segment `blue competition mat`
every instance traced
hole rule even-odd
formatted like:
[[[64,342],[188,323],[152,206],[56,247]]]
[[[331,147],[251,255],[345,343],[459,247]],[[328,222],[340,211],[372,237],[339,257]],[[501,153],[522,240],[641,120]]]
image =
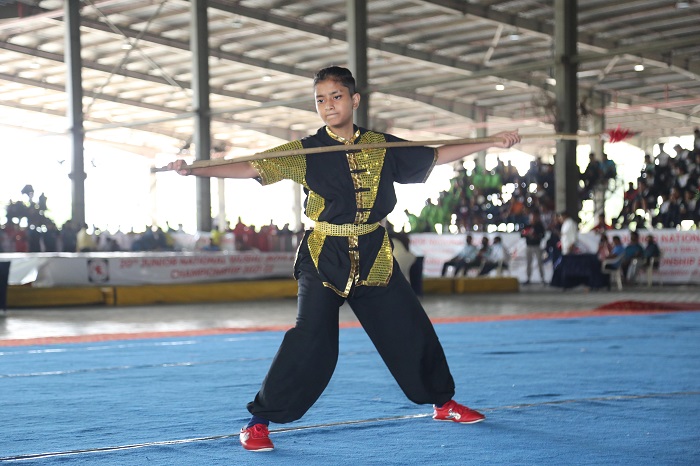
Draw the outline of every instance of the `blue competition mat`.
[[[412,464],[477,465],[679,465],[700,464],[700,311],[579,318],[444,324],[436,325],[457,385],[456,400],[485,413],[488,420],[471,426],[431,421],[431,406],[415,405],[405,398],[361,328],[341,329],[341,353],[337,371],[323,396],[302,420],[286,425],[271,425],[274,452],[245,452],[238,443],[238,430],[250,418],[244,406],[255,395],[284,333],[268,332],[154,340],[141,340],[4,348],[0,349],[0,412],[3,418],[0,439],[0,463],[114,465],[220,465],[243,464],[294,465],[407,465]]]

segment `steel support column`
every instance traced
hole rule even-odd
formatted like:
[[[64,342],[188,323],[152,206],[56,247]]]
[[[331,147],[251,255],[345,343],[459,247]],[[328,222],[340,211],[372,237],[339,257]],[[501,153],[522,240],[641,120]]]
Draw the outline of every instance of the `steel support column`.
[[[576,134],[578,130],[577,64],[574,59],[577,53],[578,22],[577,17],[577,0],[555,0],[555,33],[554,37],[555,55],[555,73],[556,85],[555,90],[557,102],[557,120],[555,124],[557,131],[569,134]],[[578,198],[578,185],[579,171],[576,161],[577,141],[562,141],[557,141],[555,161],[555,202],[557,211],[567,211],[575,220],[580,208],[580,202]]]
[[[367,0],[347,0],[347,23],[348,61],[350,70],[352,71],[356,81],[357,90],[361,95],[361,101],[359,107],[355,113],[355,123],[359,126],[368,128],[369,124],[369,104],[370,96],[368,91],[367,36]]]
[[[606,122],[604,111],[606,107],[606,96],[601,93],[595,93],[589,98],[591,108],[593,109],[589,118],[591,118],[589,132],[598,135],[604,133]],[[605,213],[605,203],[607,183],[597,185],[593,191],[594,211],[594,218],[597,222],[597,215]],[[591,140],[591,151],[596,154],[597,161],[601,161],[604,150],[604,142],[601,137],[597,136]]]
[[[472,118],[477,125],[475,137],[477,138],[488,137],[488,131],[486,125],[488,118],[487,111],[483,108],[476,107],[473,112],[473,118]],[[477,166],[485,170],[487,150],[477,152],[475,161]]]
[[[64,1],[65,42],[65,61],[67,73],[66,82],[66,92],[68,101],[67,112],[70,128],[69,133],[71,153],[71,172],[69,176],[72,182],[72,220],[81,227],[86,221],[85,212],[85,188],[84,184],[86,177],[84,169],[84,136],[82,102],[83,98],[82,77],[81,73],[82,67],[80,29],[80,1]]]
[[[211,149],[211,119],[209,97],[210,90],[208,57],[209,53],[208,40],[208,29],[207,0],[191,0],[190,45],[192,60],[192,83],[194,115],[194,126],[193,141],[195,148],[197,160],[209,160]],[[211,207],[211,179],[206,177],[198,177],[196,181],[197,201],[197,231],[211,231],[212,226]]]

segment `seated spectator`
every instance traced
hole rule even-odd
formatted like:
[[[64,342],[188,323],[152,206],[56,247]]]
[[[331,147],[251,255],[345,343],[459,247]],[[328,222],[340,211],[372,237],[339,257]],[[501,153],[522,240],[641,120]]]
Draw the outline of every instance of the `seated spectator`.
[[[620,268],[624,256],[625,248],[622,242],[620,236],[614,235],[612,238],[612,248],[607,258],[606,258],[608,262],[604,265],[605,269],[611,270],[615,270]]]
[[[639,197],[641,201],[641,207],[644,211],[648,211],[657,207],[658,192],[653,188],[653,176],[647,178],[638,178],[638,187]]]
[[[654,226],[667,227],[669,217],[670,205],[670,198],[668,194],[662,192],[661,196],[661,202],[658,208],[658,213],[652,219],[652,223]]]
[[[244,238],[241,237],[236,235],[234,238],[234,247],[235,251],[248,252],[259,252],[258,248],[254,248],[247,243],[245,242]]]
[[[443,266],[441,276],[445,276],[449,267],[453,267],[454,271],[453,276],[455,277],[459,274],[460,270],[465,277],[470,269],[479,267],[481,263],[477,247],[472,244],[473,239],[471,235],[467,235],[466,239],[466,243],[460,252],[454,257],[444,263]]]
[[[508,269],[509,253],[503,245],[502,240],[500,236],[495,236],[493,243],[489,250],[479,275],[481,276],[486,275],[491,271],[497,268],[499,271],[503,269]]]
[[[622,269],[622,274],[624,280],[630,271],[630,267],[635,260],[636,259],[640,259],[644,257],[644,250],[639,241],[639,234],[636,232],[630,232],[630,242],[624,249],[620,266]],[[636,274],[636,271],[632,272]]]
[[[624,226],[627,225],[630,220],[633,216],[640,203],[640,198],[638,190],[634,186],[634,182],[629,182],[627,190],[623,193],[623,206],[618,218],[618,223]]]
[[[221,251],[221,250],[220,246],[216,243],[215,238],[211,237],[210,236],[208,244],[203,247],[202,246],[202,251]]]
[[[612,226],[606,223],[605,214],[600,213],[598,216],[598,223],[593,227],[591,231],[595,233],[603,234],[603,237],[605,232],[612,229]]]
[[[597,257],[601,262],[607,259],[611,256],[612,252],[612,246],[609,239],[604,232],[600,237],[597,252]]]
[[[673,186],[678,189],[681,193],[685,193],[685,192],[693,187],[693,183],[690,179],[690,176],[686,167],[685,163],[680,163],[675,167],[674,174],[674,179]]]
[[[484,236],[483,238],[482,236],[481,247],[479,248],[478,255],[478,259],[482,264],[485,262],[487,257],[489,256],[491,247],[490,244],[488,237]]]
[[[700,221],[700,206],[697,197],[698,193],[687,189],[684,193],[684,198],[680,210],[681,220],[690,220],[696,224]]]
[[[647,246],[644,248],[644,265],[648,267],[653,257],[655,259],[654,268],[658,268],[660,262],[661,252],[659,247],[655,240],[654,235],[647,235],[646,239]]]
[[[675,187],[671,189],[670,195],[666,221],[663,225],[668,228],[673,228],[681,224],[682,218],[682,214],[683,198],[681,194],[680,190]]]

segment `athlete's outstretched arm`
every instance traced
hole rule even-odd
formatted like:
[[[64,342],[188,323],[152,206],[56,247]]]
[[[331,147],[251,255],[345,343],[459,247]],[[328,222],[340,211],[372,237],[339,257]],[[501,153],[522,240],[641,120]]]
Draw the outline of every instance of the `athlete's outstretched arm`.
[[[260,175],[250,162],[242,162],[206,167],[191,168],[184,160],[177,160],[168,164],[167,168],[175,171],[179,174],[184,176],[191,175],[203,177],[232,178],[253,178]]]
[[[494,147],[507,149],[521,141],[520,136],[517,131],[512,131],[496,133],[492,137],[502,139],[498,142],[473,143],[450,145],[446,145],[438,147],[438,155],[436,163],[437,165],[449,163],[456,161],[468,155]]]

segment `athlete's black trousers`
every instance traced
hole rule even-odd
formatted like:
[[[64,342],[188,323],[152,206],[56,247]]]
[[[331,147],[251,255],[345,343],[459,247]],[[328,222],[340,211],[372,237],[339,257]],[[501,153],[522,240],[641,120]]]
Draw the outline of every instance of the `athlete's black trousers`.
[[[336,366],[339,348],[339,309],[345,299],[323,285],[310,258],[306,256],[297,266],[298,288],[298,314],[295,327],[287,332],[257,395],[247,406],[250,413],[277,423],[287,423],[301,418],[320,396],[328,384]],[[407,397],[416,404],[443,404],[453,398],[455,386],[443,350],[432,325],[408,282],[394,262],[394,272],[387,287],[363,286],[353,288],[347,300],[390,371]]]

